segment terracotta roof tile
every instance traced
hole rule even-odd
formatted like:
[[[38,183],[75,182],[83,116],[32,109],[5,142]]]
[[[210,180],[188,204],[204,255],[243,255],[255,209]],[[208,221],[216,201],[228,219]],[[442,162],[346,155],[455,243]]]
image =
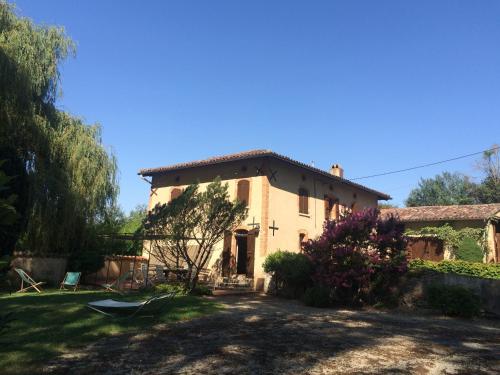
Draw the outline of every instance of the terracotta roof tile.
[[[292,159],[286,156],[274,152],[270,150],[262,149],[258,150],[253,150],[232,154],[208,158],[206,159],[176,164],[155,168],[151,168],[141,169],[137,174],[144,176],[150,176],[176,170],[198,167],[217,164],[233,161],[248,159],[256,157],[270,157],[282,160],[289,163],[309,170],[329,178],[369,192],[377,195],[377,198],[387,200],[392,198],[389,195],[369,188],[365,186],[358,184],[344,178],[333,175],[330,173],[298,161]]]
[[[404,222],[444,221],[448,220],[452,221],[469,220],[486,220],[500,212],[500,203],[495,204],[461,205],[439,206],[427,206],[400,208],[395,208],[381,209],[381,215],[386,216],[393,214],[398,216]]]

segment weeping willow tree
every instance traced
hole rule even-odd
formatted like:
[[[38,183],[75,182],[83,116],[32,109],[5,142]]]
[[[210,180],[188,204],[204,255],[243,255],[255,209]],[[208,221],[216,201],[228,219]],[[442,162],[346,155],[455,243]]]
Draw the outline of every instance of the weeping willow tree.
[[[17,194],[16,209],[21,219],[15,223],[9,233],[0,236],[0,250],[5,253],[17,248],[39,253],[71,253],[86,249],[95,239],[95,225],[103,220],[110,208],[114,205],[117,193],[117,166],[115,158],[102,144],[101,129],[98,125],[89,126],[79,119],[57,109],[56,100],[60,94],[60,77],[59,68],[62,61],[75,54],[75,47],[62,28],[35,25],[31,20],[18,16],[12,6],[0,0],[0,160],[5,160],[3,167],[6,174],[14,177],[9,190],[0,194]]]

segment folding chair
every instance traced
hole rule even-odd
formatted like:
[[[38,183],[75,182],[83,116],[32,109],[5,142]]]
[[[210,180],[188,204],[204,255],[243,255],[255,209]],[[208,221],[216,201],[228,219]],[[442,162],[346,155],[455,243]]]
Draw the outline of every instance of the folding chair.
[[[108,291],[111,291],[119,293],[122,293],[117,289],[120,289],[122,283],[131,275],[131,271],[128,271],[117,278],[114,282],[100,285]]]
[[[60,290],[65,288],[65,286],[67,286],[74,289],[72,290],[75,291],[78,287],[81,275],[81,272],[67,272],[64,279],[61,283],[60,286]]]
[[[21,279],[21,288],[16,292],[23,292],[28,290],[32,288],[36,290],[39,294],[43,291],[39,288],[39,286],[45,284],[45,282],[37,282],[30,277],[25,271],[19,268],[15,268],[14,270],[18,273]],[[31,285],[27,287],[23,287],[25,283]]]

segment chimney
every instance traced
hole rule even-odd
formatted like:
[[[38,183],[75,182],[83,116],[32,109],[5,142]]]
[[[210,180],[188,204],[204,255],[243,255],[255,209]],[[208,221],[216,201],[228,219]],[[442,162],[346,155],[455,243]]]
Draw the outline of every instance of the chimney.
[[[331,174],[339,177],[343,178],[344,172],[344,171],[340,164],[333,164],[330,171]]]

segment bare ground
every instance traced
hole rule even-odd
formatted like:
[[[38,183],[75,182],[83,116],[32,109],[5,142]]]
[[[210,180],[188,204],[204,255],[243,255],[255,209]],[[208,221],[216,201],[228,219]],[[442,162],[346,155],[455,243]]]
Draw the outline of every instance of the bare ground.
[[[500,322],[488,320],[464,320],[415,314],[309,308],[293,301],[253,295],[216,297],[227,306],[223,311],[203,318],[167,325],[159,325],[142,334],[112,337],[100,341],[77,353],[68,353],[46,366],[44,373],[98,374],[375,374],[500,374]]]

